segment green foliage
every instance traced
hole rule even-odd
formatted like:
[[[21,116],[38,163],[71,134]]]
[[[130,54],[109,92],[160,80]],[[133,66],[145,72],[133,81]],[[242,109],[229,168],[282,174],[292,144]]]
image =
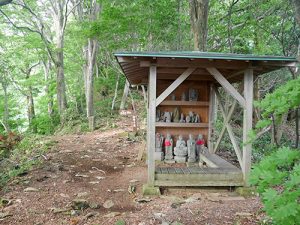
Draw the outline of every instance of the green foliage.
[[[252,171],[250,181],[253,185],[257,185],[257,190],[262,196],[262,200],[264,204],[264,209],[269,216],[271,216],[275,223],[279,225],[292,225],[300,223],[300,207],[299,203],[300,195],[300,152],[296,150],[292,150],[288,148],[283,147],[263,159],[259,164],[255,165]]]
[[[42,157],[42,154],[46,153],[54,144],[55,142],[43,136],[38,136],[28,135],[11,151],[9,157],[0,160],[0,188],[4,186],[9,180],[13,178],[29,171],[34,165],[38,165],[41,161]]]
[[[258,125],[260,128],[264,126],[269,125],[270,122],[267,119],[271,116],[269,115],[279,116],[279,117],[290,110],[299,107],[300,103],[300,77],[297,79],[288,81],[285,85],[282,86],[277,89],[272,93],[266,95],[264,99],[259,103],[257,104],[262,110],[263,108],[262,116],[266,119],[260,122]]]

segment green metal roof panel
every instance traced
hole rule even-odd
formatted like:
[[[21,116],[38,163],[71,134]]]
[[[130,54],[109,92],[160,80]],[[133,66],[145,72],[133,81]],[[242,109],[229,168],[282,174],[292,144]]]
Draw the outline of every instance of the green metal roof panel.
[[[248,54],[242,54],[220,53],[208,52],[190,51],[168,51],[164,52],[116,52],[114,55],[117,57],[151,57],[172,58],[183,58],[214,59],[235,60],[239,60],[260,61],[280,61],[297,62],[297,59],[293,57],[277,56],[260,56]]]

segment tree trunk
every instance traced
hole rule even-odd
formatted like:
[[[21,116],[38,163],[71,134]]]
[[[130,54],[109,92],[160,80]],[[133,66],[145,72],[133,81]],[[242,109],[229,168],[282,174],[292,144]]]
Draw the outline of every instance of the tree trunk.
[[[9,133],[11,131],[9,123],[9,107],[8,98],[7,85],[4,81],[2,82],[1,82],[4,93],[4,107],[3,118],[2,123],[6,132]]]
[[[34,125],[34,120],[36,116],[35,113],[34,101],[32,91],[32,87],[30,86],[28,90],[28,95],[26,96],[27,102],[27,113],[29,125],[29,129],[34,133],[37,133],[37,127],[35,123]]]
[[[124,110],[125,108],[126,101],[129,93],[129,87],[130,85],[127,79],[124,87],[124,90],[120,106],[120,110]]]
[[[191,26],[194,39],[194,50],[199,51],[206,51],[207,47],[208,24],[209,1],[210,0],[191,0],[189,1],[190,5],[190,12]]]
[[[118,72],[117,79],[117,80],[115,88],[114,98],[113,98],[111,110],[114,110],[115,106],[116,98],[117,98],[119,83],[120,75]]]
[[[48,112],[49,117],[52,118],[53,116],[53,97],[51,92],[50,94],[49,84],[49,80],[50,82],[52,78],[50,70],[51,70],[51,61],[49,60],[45,61],[43,61],[44,75],[46,83],[45,91],[46,93],[47,98]]]
[[[66,89],[64,71],[64,54],[63,50],[64,44],[64,40],[63,36],[60,35],[57,41],[57,60],[56,64],[57,74],[57,97],[58,109],[63,123],[65,114],[64,116],[65,111],[67,108],[67,104]]]

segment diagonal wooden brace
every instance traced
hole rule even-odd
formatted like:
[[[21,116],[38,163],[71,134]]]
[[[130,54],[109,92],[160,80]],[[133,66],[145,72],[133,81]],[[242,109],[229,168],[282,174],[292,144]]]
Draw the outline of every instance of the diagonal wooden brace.
[[[242,169],[243,165],[242,167],[243,164],[241,151],[237,141],[233,132],[232,127],[226,119],[227,118],[225,109],[221,101],[221,97],[220,94],[216,88],[215,89],[216,96],[218,100],[218,101],[221,111],[222,114],[224,119],[224,123],[226,127],[230,138],[233,145],[233,147],[237,156],[239,163]]]
[[[211,67],[212,68],[207,68],[207,70],[221,85],[232,97],[238,101],[240,105],[244,108],[246,107],[246,102],[244,97],[234,88],[220,72],[215,68]]]
[[[189,75],[193,73],[196,69],[197,68],[189,68],[184,72],[168,87],[156,100],[156,107],[170,95],[181,83],[189,77]]]

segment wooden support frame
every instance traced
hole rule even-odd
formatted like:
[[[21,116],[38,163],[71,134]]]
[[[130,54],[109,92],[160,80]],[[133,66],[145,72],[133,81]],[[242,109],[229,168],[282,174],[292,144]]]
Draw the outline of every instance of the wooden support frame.
[[[155,65],[151,65],[149,69],[149,78],[148,101],[149,105],[148,110],[148,121],[147,125],[148,129],[147,136],[147,140],[148,162],[148,184],[150,185],[154,185],[155,173],[155,162],[154,158],[155,144],[155,131],[156,103],[156,91],[157,73],[157,69]]]
[[[208,71],[221,85],[232,97],[238,101],[240,105],[244,108],[246,107],[246,102],[244,97],[235,89],[221,73],[215,68],[211,67],[212,68],[207,68]]]
[[[214,126],[215,122],[216,108],[216,96],[215,91],[213,85],[214,84],[211,84],[210,89],[209,107],[209,121],[208,138],[208,148],[210,153],[213,153],[213,140]]]
[[[251,164],[252,144],[248,142],[248,135],[252,128],[253,118],[253,92],[254,80],[253,69],[247,69],[244,74],[244,95],[246,102],[246,107],[244,108],[243,123],[243,158],[242,169],[244,177],[245,186],[249,186],[249,176],[251,168]]]
[[[179,85],[189,77],[189,75],[193,73],[196,69],[197,68],[189,68],[184,72],[168,87],[156,100],[156,107],[170,95]]]
[[[224,119],[224,126],[225,126],[227,130],[231,141],[236,154],[241,168],[243,167],[243,162],[242,157],[241,150],[235,136],[233,132],[232,127],[229,122],[228,119],[228,118],[230,119],[234,110],[235,106],[231,108],[233,109],[229,110],[233,112],[228,112],[231,114],[226,115],[226,112],[224,107],[221,101],[221,97],[219,92],[215,87],[215,91],[216,95],[221,111],[222,115]]]

